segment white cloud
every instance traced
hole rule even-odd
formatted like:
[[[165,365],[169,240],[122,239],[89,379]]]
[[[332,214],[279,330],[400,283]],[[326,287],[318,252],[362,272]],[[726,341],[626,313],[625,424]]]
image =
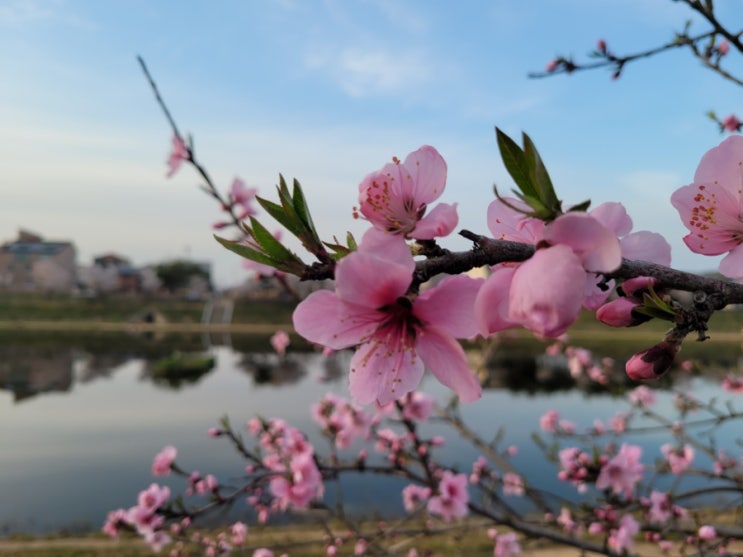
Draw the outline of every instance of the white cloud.
[[[413,89],[417,89],[431,78],[431,67],[421,51],[413,51],[392,53],[379,50],[367,50],[360,48],[346,48],[339,52],[322,54],[316,52],[306,58],[306,68],[313,70],[318,70],[328,74],[347,94],[353,97],[364,97],[399,93]]]

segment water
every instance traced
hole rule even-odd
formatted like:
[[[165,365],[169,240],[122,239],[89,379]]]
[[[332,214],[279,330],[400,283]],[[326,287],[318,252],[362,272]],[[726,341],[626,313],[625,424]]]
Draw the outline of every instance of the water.
[[[0,451],[0,522],[2,532],[40,534],[60,531],[79,532],[99,529],[108,510],[134,505],[137,493],[155,480],[149,473],[153,457],[166,443],[178,447],[178,462],[184,469],[212,473],[223,481],[240,476],[245,464],[224,440],[211,438],[206,433],[226,414],[239,429],[253,416],[280,417],[301,428],[314,441],[321,441],[309,413],[309,405],[328,391],[347,397],[345,378],[349,354],[343,353],[327,359],[315,353],[293,353],[283,362],[273,353],[216,346],[208,348],[216,357],[216,367],[192,383],[173,385],[153,380],[152,361],[173,346],[153,351],[125,348],[106,349],[59,341],[53,346],[28,344],[2,348],[0,375]],[[466,422],[488,439],[502,426],[506,432],[501,446],[516,444],[520,452],[513,460],[514,467],[535,484],[567,497],[575,496],[575,489],[555,481],[555,469],[529,439],[547,409],[556,409],[583,429],[597,417],[607,422],[616,412],[628,410],[623,396],[564,387],[552,392],[536,388],[513,390],[495,380],[500,386],[486,389],[482,401],[461,407]],[[344,480],[342,489],[351,510],[364,511],[367,515],[396,513],[401,511],[400,489],[404,481],[371,480],[368,475]],[[479,452],[458,435],[449,435],[447,445],[438,453],[441,459],[467,472]],[[718,382],[694,378],[679,384],[701,399],[720,394]],[[649,462],[660,457],[659,447],[668,437],[657,433],[631,439],[642,445]],[[718,446],[738,455],[735,426],[718,430]],[[427,376],[421,388],[446,404],[450,393]],[[670,414],[673,402],[671,392],[661,392],[656,408]],[[429,425],[425,432],[438,433],[440,425]],[[694,462],[708,467],[710,460],[700,457]],[[331,501],[337,489],[329,484],[328,497]],[[267,346],[266,338],[258,340],[257,346]],[[509,362],[510,367],[519,366],[518,359]]]

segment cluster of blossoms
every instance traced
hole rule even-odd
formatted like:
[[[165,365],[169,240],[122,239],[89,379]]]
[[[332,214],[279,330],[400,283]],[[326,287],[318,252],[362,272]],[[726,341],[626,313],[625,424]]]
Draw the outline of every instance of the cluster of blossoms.
[[[588,202],[564,210],[530,141],[525,135],[523,151],[498,134],[504,161],[520,190],[515,197],[496,196],[487,209],[488,241],[516,243],[529,249],[527,256],[489,260],[486,280],[458,274],[424,283],[418,263],[450,254],[435,242],[458,226],[457,204],[433,204],[445,190],[448,165],[434,147],[425,146],[372,172],[361,181],[353,214],[371,225],[358,242],[349,239],[347,247],[319,242],[298,185],[291,194],[281,178],[280,205],[258,199],[255,191],[236,178],[223,207],[233,220],[217,223],[216,228],[238,223],[247,234],[233,250],[244,254],[261,273],[276,275],[286,270],[307,279],[321,266],[332,270],[320,278],[334,278],[334,289],[316,291],[298,305],[292,318],[296,333],[327,350],[354,349],[348,386],[354,402],[329,394],[313,407],[313,417],[337,449],[347,449],[358,440],[373,444],[384,460],[379,469],[408,476],[414,482],[403,489],[403,505],[411,514],[424,510],[446,522],[465,517],[473,508],[470,490],[479,489],[491,497],[530,495],[532,489],[523,477],[504,466],[501,477],[482,456],[476,460],[469,475],[437,464],[430,457],[442,438],[422,439],[416,425],[432,416],[433,399],[415,392],[426,368],[465,403],[477,400],[483,392],[460,343],[520,326],[543,338],[561,338],[584,309],[596,311],[600,320],[612,326],[635,326],[662,310],[674,315],[676,306],[662,283],[651,277],[635,277],[620,284],[617,299],[610,300],[625,259],[670,266],[670,246],[660,235],[646,231],[632,232],[633,223],[621,203],[606,202],[587,212]],[[642,463],[640,445],[611,442],[589,450],[573,445],[557,451],[559,479],[574,485],[580,491],[602,493],[588,517],[579,518],[564,507],[553,522],[572,535],[603,535],[604,546],[617,553],[629,550],[642,527],[640,511],[651,524],[686,516],[670,494],[654,490],[642,498],[642,482],[649,467]],[[229,438],[249,460],[247,486],[238,491],[264,522],[275,512],[307,509],[323,500],[325,474],[340,474],[341,467],[326,466],[302,432],[278,419],[255,419],[247,427],[258,440],[258,449],[250,452],[229,429],[214,430],[212,436]],[[742,192],[743,138],[731,137],[703,157],[692,184],[677,191],[671,200],[690,232],[684,240],[693,251],[710,255],[728,253],[719,270],[732,278],[743,278],[743,230],[737,210]],[[123,525],[138,530],[156,549],[171,540],[163,529],[169,492],[153,483],[133,509],[114,511],[105,528],[112,534]],[[625,368],[631,379],[654,379],[667,372],[680,346],[679,338],[668,338],[630,359]],[[252,204],[256,199],[318,258],[318,267],[304,265],[257,222]],[[596,361],[587,350],[568,346],[564,351],[570,373],[605,384],[614,361]],[[695,453],[689,444],[668,444],[661,447],[665,462],[655,470],[678,475],[689,471]],[[189,494],[205,496],[218,505],[231,499],[213,475],[187,474]],[[248,530],[235,523],[229,533],[203,544],[214,555],[244,541]],[[576,426],[552,410],[539,421],[544,431],[567,437],[576,434]],[[519,554],[517,535],[493,531],[488,531],[497,557]],[[170,176],[185,160],[196,164],[191,149],[176,135],[168,163]],[[155,459],[152,472],[161,476],[175,469],[175,448],[167,447]],[[637,388],[629,398],[639,413],[654,403],[651,390]],[[617,437],[625,433],[630,414],[617,413],[607,425]],[[726,475],[739,464],[721,452],[714,464],[716,474]],[[717,532],[704,524],[688,543],[715,540]],[[598,419],[585,435],[595,440],[608,430]],[[283,355],[290,337],[279,333],[270,342]],[[363,449],[351,466],[360,472],[371,466]],[[597,44],[596,55],[617,62],[604,40]],[[571,71],[572,61],[558,58],[547,69]],[[335,556],[344,540],[328,538],[326,553]],[[358,538],[353,554],[362,555],[368,550],[365,539]],[[188,526],[189,514],[169,532],[178,535]],[[717,44],[717,57],[727,55],[729,44]],[[741,125],[730,117],[721,124],[728,130]],[[377,413],[369,414],[359,404],[377,404]],[[389,427],[381,427],[384,417],[397,416]],[[259,557],[273,555],[263,547],[253,553]],[[669,542],[659,535],[651,539],[662,547]],[[695,410],[689,399],[681,414]],[[482,249],[476,240],[471,256]]]
[[[615,271],[624,258],[651,261],[664,265],[670,264],[670,246],[660,235],[648,232],[631,232],[632,221],[620,203],[604,203],[589,213],[579,211],[563,213],[551,222],[528,216],[528,206],[515,198],[497,198],[488,208],[488,225],[494,238],[533,245],[537,248],[533,256],[523,263],[502,263],[491,268],[490,276],[485,281],[461,275],[449,277],[418,294],[412,287],[416,262],[405,239],[429,240],[450,233],[456,224],[456,205],[439,204],[427,214],[427,206],[443,192],[446,176],[446,163],[434,148],[425,146],[410,154],[402,163],[398,159],[361,181],[359,207],[355,212],[373,225],[364,235],[357,250],[343,258],[335,269],[336,291],[318,291],[299,304],[293,317],[296,331],[309,340],[332,349],[358,347],[351,363],[350,390],[356,402],[385,404],[403,396],[418,385],[425,366],[464,401],[479,399],[480,388],[456,339],[469,339],[520,326],[546,337],[560,337],[577,318],[582,308],[595,309],[606,301],[614,282],[606,283],[601,275]],[[366,273],[369,268],[377,270],[373,276]],[[542,280],[549,273],[551,281]]]

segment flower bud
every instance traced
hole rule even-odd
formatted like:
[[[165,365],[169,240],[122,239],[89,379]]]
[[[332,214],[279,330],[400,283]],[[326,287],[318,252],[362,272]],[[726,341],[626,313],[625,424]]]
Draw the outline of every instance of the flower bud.
[[[605,55],[607,51],[607,45],[605,40],[600,38],[597,42],[597,50]]]
[[[639,304],[627,298],[618,298],[601,306],[596,313],[596,318],[603,323],[612,327],[628,327],[635,326],[647,321],[651,318],[634,311],[639,305]]]
[[[680,347],[679,343],[664,340],[652,347],[636,354],[626,363],[626,373],[632,380],[639,381],[660,378],[669,370]]]

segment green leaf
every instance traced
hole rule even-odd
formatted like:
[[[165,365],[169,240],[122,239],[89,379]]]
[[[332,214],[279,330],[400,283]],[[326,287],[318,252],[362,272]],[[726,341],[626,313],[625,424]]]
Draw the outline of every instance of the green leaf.
[[[294,235],[298,237],[303,233],[304,229],[303,225],[296,216],[296,214],[292,209],[291,213],[287,214],[285,207],[265,199],[257,196],[256,199],[263,209],[273,218],[282,225]]]
[[[555,191],[547,170],[535,146],[529,136],[523,132],[524,155],[531,175],[532,180],[537,192],[537,196],[545,207],[554,213],[553,219],[557,217],[561,211],[561,205]]]
[[[504,165],[514,181],[521,191],[525,196],[538,197],[536,188],[532,181],[531,174],[526,156],[520,147],[508,136],[498,128],[496,126],[496,132],[497,142]]]
[[[253,238],[262,249],[267,256],[281,263],[292,260],[299,261],[298,257],[277,240],[258,220],[251,216],[250,219]]]
[[[573,206],[567,211],[570,212],[586,212],[591,203],[591,200],[589,199]]]
[[[270,266],[276,267],[277,262],[265,254],[252,248],[244,243],[232,241],[215,235],[214,238],[224,247],[240,256],[250,260]]]
[[[293,184],[293,193],[292,198],[295,211],[304,224],[308,232],[310,232],[316,239],[318,236],[315,227],[308,209],[307,203],[300,184],[295,178]]]

